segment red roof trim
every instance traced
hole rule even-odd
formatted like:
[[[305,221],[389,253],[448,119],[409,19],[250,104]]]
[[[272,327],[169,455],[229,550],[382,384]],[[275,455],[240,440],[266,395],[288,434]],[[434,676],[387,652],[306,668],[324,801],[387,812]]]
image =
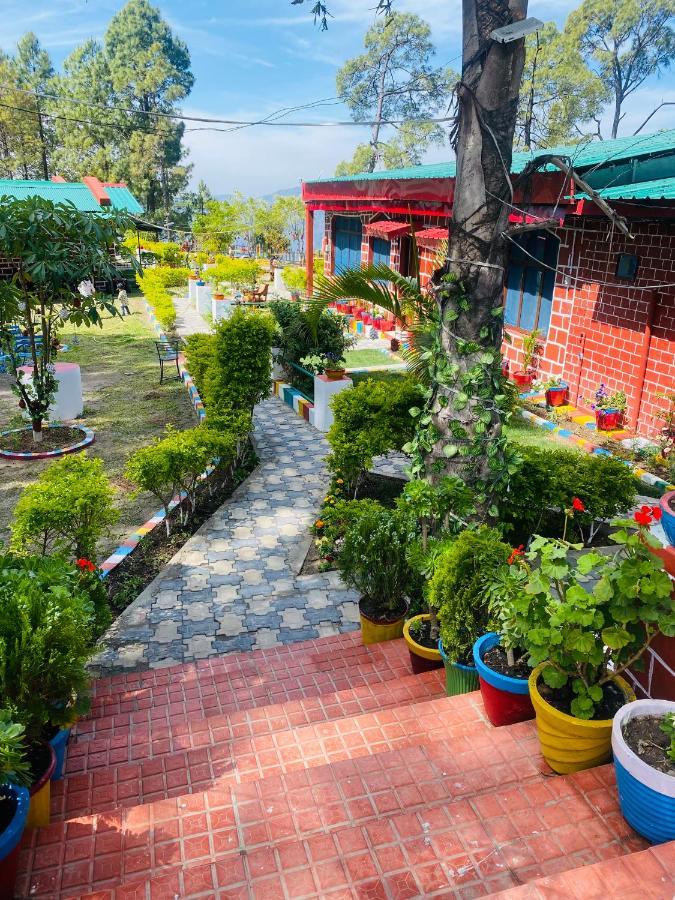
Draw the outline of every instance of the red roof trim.
[[[416,232],[415,237],[418,244],[423,245],[427,245],[435,248],[441,242],[448,239],[448,228],[432,227]]]
[[[409,224],[396,221],[380,221],[369,223],[364,226],[364,233],[371,235],[385,237],[386,239],[397,237],[409,231],[410,227]]]
[[[99,179],[93,176],[85,176],[82,180],[84,184],[88,187],[90,191],[100,206],[111,206],[111,199],[108,194],[107,194],[103,185]]]

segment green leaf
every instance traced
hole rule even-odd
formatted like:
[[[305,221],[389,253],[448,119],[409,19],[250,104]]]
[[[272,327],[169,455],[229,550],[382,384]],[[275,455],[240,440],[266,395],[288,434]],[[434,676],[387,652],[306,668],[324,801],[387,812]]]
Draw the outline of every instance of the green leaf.
[[[447,458],[451,458],[457,455],[459,448],[454,444],[446,444],[443,448],[443,453]]]
[[[552,688],[561,688],[567,683],[568,679],[567,675],[558,671],[550,666],[548,666],[542,670],[542,678],[547,685]]]
[[[603,642],[611,649],[618,650],[628,645],[631,641],[631,635],[624,629],[617,626],[612,626],[602,630],[601,634]]]

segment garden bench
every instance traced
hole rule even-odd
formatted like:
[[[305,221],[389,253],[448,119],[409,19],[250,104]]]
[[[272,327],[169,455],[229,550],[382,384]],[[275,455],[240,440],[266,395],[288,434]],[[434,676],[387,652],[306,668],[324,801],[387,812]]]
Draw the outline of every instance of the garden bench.
[[[179,353],[183,343],[179,340],[163,340],[155,343],[160,365],[160,384],[163,383],[165,364],[175,364],[178,380],[181,376],[179,365]]]

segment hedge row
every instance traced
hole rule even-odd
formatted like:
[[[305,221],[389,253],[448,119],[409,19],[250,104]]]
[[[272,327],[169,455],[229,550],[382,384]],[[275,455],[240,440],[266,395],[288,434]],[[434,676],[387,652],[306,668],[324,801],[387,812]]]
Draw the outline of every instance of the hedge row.
[[[169,287],[178,287],[184,285],[190,273],[187,268],[154,267],[145,269],[142,274],[137,272],[136,279],[137,285],[154,311],[156,317],[164,330],[169,331],[175,327],[176,313],[172,298],[168,290]]]

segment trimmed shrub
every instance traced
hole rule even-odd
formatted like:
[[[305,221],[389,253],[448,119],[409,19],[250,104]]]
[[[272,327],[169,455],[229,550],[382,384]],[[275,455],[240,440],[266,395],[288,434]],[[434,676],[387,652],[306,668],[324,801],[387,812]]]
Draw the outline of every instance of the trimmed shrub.
[[[33,483],[24,488],[14,510],[14,518],[11,524],[12,548],[20,553],[34,553],[44,555],[56,553],[95,560],[97,542],[110,526],[118,520],[119,515],[113,506],[113,489],[103,470],[102,460],[89,458],[84,453],[66,456],[47,467]]]
[[[204,424],[186,431],[176,431],[168,427],[166,436],[137,451],[129,458],[125,471],[125,476],[142,490],[147,490],[157,497],[164,509],[166,532],[170,533],[169,511],[172,498],[185,491],[189,505],[187,512],[181,505],[181,521],[186,520],[195,509],[197,486],[205,469],[218,457],[220,467],[225,467],[235,458],[239,438],[237,434],[215,429]]]
[[[344,478],[347,490],[356,493],[361,475],[370,468],[374,457],[393,450],[400,450],[412,439],[415,429],[415,421],[408,411],[420,401],[420,388],[411,378],[403,377],[394,381],[380,382],[370,379],[357,385],[351,390],[344,391],[337,395],[332,402],[334,421],[327,436],[332,451],[327,460],[328,467],[335,475]]]
[[[290,291],[298,291],[305,292],[307,285],[306,269],[300,266],[288,265],[283,268],[282,273],[282,277],[286,288]],[[314,275],[317,277],[324,274],[324,259],[319,256],[315,256],[313,262]]]
[[[59,557],[20,557],[8,554],[0,558],[0,697],[17,710],[19,721],[25,725],[28,739],[32,741],[51,736],[49,726],[59,726],[71,720],[75,710],[81,709],[87,693],[89,679],[85,667],[92,640],[93,606],[75,567]]]
[[[236,308],[230,318],[222,321],[217,326],[215,336],[215,362],[206,381],[206,400],[209,410],[222,411],[227,409],[251,413],[254,406],[269,395],[271,379],[271,350],[275,333],[274,321],[267,311]]]
[[[206,382],[210,371],[214,367],[216,356],[216,337],[212,334],[197,333],[187,336],[185,353],[187,369],[203,400]]]
[[[518,447],[518,453],[523,460],[517,471],[511,475],[508,489],[499,501],[500,520],[515,543],[524,542],[532,533],[543,533],[548,536],[562,536],[564,525],[564,510],[570,508],[574,497],[581,499],[587,511],[575,514],[575,524],[579,526],[581,537],[586,542],[590,542],[600,520],[610,519],[630,509],[635,497],[635,479],[630,469],[618,459],[601,455],[587,455],[563,448],[543,449],[532,447]]]
[[[187,268],[158,267],[146,268],[143,273],[137,273],[136,278],[137,285],[152,308],[160,324],[164,330],[169,331],[173,329],[175,325],[176,315],[172,297],[167,289],[171,287],[179,287],[185,284],[190,272]]]
[[[297,373],[292,367],[292,363],[297,365],[306,357],[316,355],[325,356],[330,354],[332,358],[339,359],[343,358],[346,350],[354,343],[354,339],[346,331],[343,317],[324,309],[316,326],[316,334],[313,333],[308,312],[301,303],[286,301],[273,301],[267,305],[279,327],[280,334],[275,343],[281,349],[280,362],[286,368],[289,378],[294,378]]]
[[[429,583],[427,596],[430,605],[436,610],[440,624],[440,633],[444,648],[451,661],[466,664],[471,662],[472,647],[476,639],[487,630],[490,616],[487,586],[492,582],[498,569],[506,565],[512,548],[503,542],[498,530],[482,527],[475,530],[465,530],[447,547],[436,562],[432,579]]]
[[[218,255],[216,265],[204,270],[203,277],[216,286],[225,283],[253,287],[263,270],[264,265],[261,261],[253,259],[239,259]]]

